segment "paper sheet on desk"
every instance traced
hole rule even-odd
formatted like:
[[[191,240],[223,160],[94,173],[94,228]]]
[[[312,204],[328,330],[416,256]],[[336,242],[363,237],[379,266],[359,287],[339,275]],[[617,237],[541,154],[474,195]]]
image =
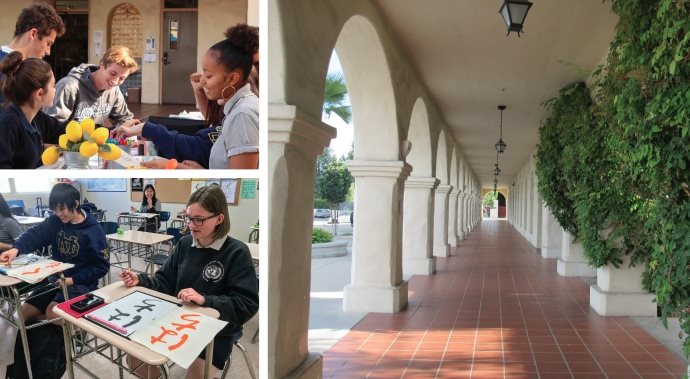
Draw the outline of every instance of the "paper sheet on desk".
[[[170,359],[181,367],[187,369],[205,347],[227,323],[192,311],[177,308],[169,312],[164,316],[153,321],[138,330],[130,336],[131,340],[141,344],[150,349]]]
[[[137,156],[133,156],[122,150],[120,157],[113,161],[116,163],[127,169],[137,169],[144,167],[140,164],[145,157]]]
[[[179,118],[197,120],[204,120],[204,117],[200,111],[196,111],[188,112],[184,109],[181,113],[177,114],[170,114],[169,117],[172,118]]]
[[[39,262],[6,270],[6,275],[14,277],[31,284],[36,283],[55,273],[61,272],[75,266],[72,264],[55,261],[51,259],[47,259]]]

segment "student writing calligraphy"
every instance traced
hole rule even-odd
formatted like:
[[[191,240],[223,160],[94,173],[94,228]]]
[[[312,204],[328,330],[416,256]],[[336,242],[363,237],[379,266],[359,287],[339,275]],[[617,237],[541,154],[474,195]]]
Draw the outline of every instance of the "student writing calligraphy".
[[[57,183],[51,190],[49,197],[49,207],[55,213],[39,224],[31,228],[21,235],[13,245],[13,248],[0,254],[0,261],[10,264],[18,254],[27,254],[45,247],[49,247],[52,260],[74,264],[73,268],[64,271],[69,298],[73,298],[97,289],[98,280],[108,272],[110,265],[108,260],[109,250],[105,235],[102,228],[87,208],[80,208],[80,193],[72,185],[65,183]],[[23,313],[26,320],[39,319],[43,314],[50,319],[59,317],[53,312],[54,305],[65,300],[61,290],[57,294],[50,292],[27,300],[22,306]],[[47,282],[54,282],[57,277],[48,277]]]
[[[242,330],[242,325],[258,311],[258,283],[248,247],[242,242],[228,236],[230,225],[226,198],[222,190],[216,184],[198,189],[192,194],[186,207],[185,220],[189,227],[191,235],[182,237],[164,265],[151,277],[146,274],[136,274],[130,271],[124,271],[121,275],[125,285],[129,287],[140,285],[177,297],[183,301],[213,308],[219,311],[220,319],[229,323],[214,339],[213,366],[220,371],[231,351],[234,336]],[[203,376],[204,361],[205,357],[203,351],[187,371],[187,378],[198,378]],[[148,372],[158,374],[156,370],[143,366],[137,372],[144,378]],[[130,356],[130,367],[138,367],[140,361]]]

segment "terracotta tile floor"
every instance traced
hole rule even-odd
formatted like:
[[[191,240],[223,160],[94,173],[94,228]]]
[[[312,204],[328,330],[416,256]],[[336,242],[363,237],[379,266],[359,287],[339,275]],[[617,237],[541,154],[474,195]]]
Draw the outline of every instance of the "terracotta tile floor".
[[[589,308],[589,285],[581,279],[560,277],[556,271],[556,259],[543,259],[526,240],[505,221],[484,221],[453,252],[451,257],[437,259],[437,274],[433,276],[413,276],[409,283],[409,305],[405,311],[394,314],[369,313],[351,331],[324,354],[324,378],[653,378],[682,378],[688,364],[668,350],[628,317],[601,317]]]

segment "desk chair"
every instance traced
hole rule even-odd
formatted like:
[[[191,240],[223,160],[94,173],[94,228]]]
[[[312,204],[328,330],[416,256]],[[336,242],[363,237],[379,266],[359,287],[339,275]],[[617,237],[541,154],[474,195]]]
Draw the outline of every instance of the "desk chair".
[[[159,221],[161,222],[165,222],[165,226],[166,234],[167,234],[168,225],[168,221],[169,221],[171,215],[170,212],[166,211],[160,211],[159,214]],[[158,231],[159,233],[162,231]]]
[[[247,368],[250,376],[252,379],[256,379],[256,375],[247,351],[247,350],[239,341],[243,334],[241,330],[233,336],[234,341],[233,344],[242,354]],[[232,362],[232,358],[233,354],[231,352],[223,367],[221,375],[219,379],[225,379],[226,376]]]
[[[119,227],[119,224],[115,222],[102,221],[98,223],[102,228],[105,234],[107,235],[116,233]],[[109,284],[111,282],[111,278],[110,269],[107,274],[107,280]],[[110,251],[110,253],[113,254],[114,250],[111,245],[110,247],[109,245]],[[104,282],[103,285],[106,285],[105,280],[105,276],[103,279]]]
[[[166,235],[172,235],[173,239],[168,241],[169,243],[167,251],[165,252],[161,249],[158,253],[154,254],[151,258],[147,258],[143,259],[148,263],[144,271],[148,273],[149,265],[153,263],[159,267],[163,265],[167,261],[169,254],[177,243],[181,238],[182,234],[179,229],[175,228],[166,228]]]

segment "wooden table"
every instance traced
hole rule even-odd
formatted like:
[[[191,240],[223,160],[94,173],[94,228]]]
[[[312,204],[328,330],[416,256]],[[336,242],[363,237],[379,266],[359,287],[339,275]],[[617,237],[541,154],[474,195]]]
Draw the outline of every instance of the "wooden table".
[[[121,378],[123,369],[130,371],[123,361],[123,352],[137,358],[146,364],[160,367],[163,377],[169,377],[168,358],[151,350],[146,347],[114,333],[83,318],[77,318],[56,307],[55,312],[67,322],[70,326],[63,328],[67,366],[68,378],[74,378],[74,365],[86,372],[91,373],[77,361],[82,357],[95,352],[107,358],[119,368]],[[182,302],[177,298],[149,289],[141,287],[126,287],[122,281],[118,281],[95,291],[94,294],[103,298],[106,303],[110,303],[135,291],[139,291],[157,296],[169,301],[183,304],[182,308],[214,318],[219,318],[219,313],[216,309],[202,307],[192,303]],[[71,326],[76,326],[95,337],[94,346],[90,346],[76,357],[72,357],[71,343]],[[206,346],[205,377],[210,378],[212,360],[213,340]],[[105,350],[113,346],[116,350],[115,356],[107,356]],[[105,345],[99,345],[98,340],[104,341]]]

